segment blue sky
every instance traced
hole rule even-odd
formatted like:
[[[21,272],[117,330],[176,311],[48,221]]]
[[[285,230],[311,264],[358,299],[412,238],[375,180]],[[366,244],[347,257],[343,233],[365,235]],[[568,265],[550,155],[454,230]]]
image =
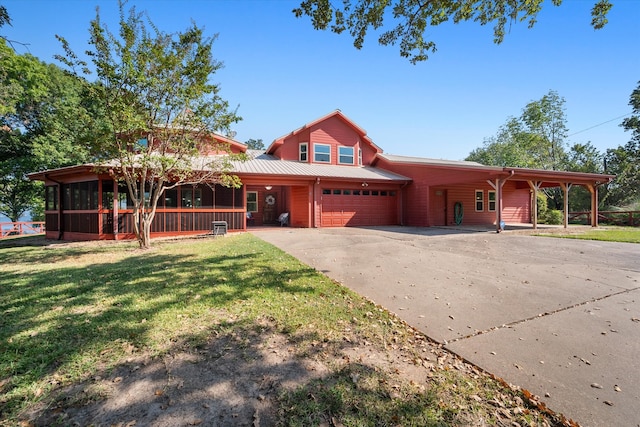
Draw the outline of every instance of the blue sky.
[[[493,44],[492,26],[482,27],[473,23],[447,24],[428,29],[428,34],[437,44],[438,50],[424,63],[413,65],[400,56],[397,48],[379,46],[375,37],[369,37],[361,51],[355,49],[349,36],[313,30],[308,18],[295,18],[291,11],[298,3],[294,1],[230,0],[158,0],[152,1],[132,0],[127,4],[147,13],[160,30],[168,32],[185,30],[193,20],[210,35],[219,34],[213,54],[226,65],[211,79],[221,85],[223,95],[245,120],[234,126],[237,141],[262,138],[267,145],[276,138],[338,108],[363,128],[386,153],[448,159],[462,159],[496,133],[509,117],[519,115],[526,104],[554,90],[564,97],[571,144],[591,142],[601,151],[625,144],[631,137],[620,128],[621,116],[630,113],[629,96],[640,80],[640,56],[637,51],[640,38],[640,2],[633,0],[614,0],[608,26],[596,32],[590,25],[590,10],[595,0],[566,0],[560,8],[547,4],[533,29],[528,29],[526,23],[514,23],[501,46]],[[117,2],[89,0],[1,0],[11,16],[13,26],[2,28],[1,33],[10,39],[29,44],[26,48],[16,44],[19,53],[29,52],[47,62],[54,62],[53,55],[62,52],[54,34],[63,35],[78,54],[87,49],[89,21],[95,17],[95,7],[99,4],[102,18],[113,32],[117,31]]]

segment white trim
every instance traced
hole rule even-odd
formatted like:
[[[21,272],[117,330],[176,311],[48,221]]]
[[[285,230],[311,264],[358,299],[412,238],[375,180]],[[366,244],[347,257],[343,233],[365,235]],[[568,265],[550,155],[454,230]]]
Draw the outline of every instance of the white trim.
[[[246,205],[247,211],[248,212],[258,212],[258,192],[256,191],[246,191],[246,201],[247,207]],[[249,196],[250,194],[254,194],[255,196],[255,210],[250,210],[249,207]]]
[[[355,160],[355,152],[354,147],[339,146],[338,149],[338,164],[353,165]],[[342,162],[341,159],[343,157],[350,157],[352,161],[348,162]],[[342,154],[341,151],[342,149],[351,150],[351,154]]]
[[[302,162],[308,162],[309,160],[309,146],[308,142],[303,142],[299,143],[299,161]],[[302,149],[303,145],[305,147],[305,151],[303,153]],[[303,155],[307,158],[303,159],[302,160]]]
[[[313,161],[316,163],[326,163],[330,164],[331,162],[331,145],[327,144],[315,143],[313,145],[314,150],[313,157]],[[317,160],[317,154],[323,155],[328,155],[329,157],[328,161]],[[319,147],[327,147],[328,149],[328,153],[317,153],[317,148]]]
[[[488,190],[487,195],[487,210],[490,212],[495,212],[497,209],[497,192],[494,190]],[[493,201],[491,198],[492,193],[493,195]],[[493,210],[491,205],[493,202]]]
[[[484,212],[484,205],[485,201],[484,196],[484,190],[476,189],[474,193],[474,207],[476,212]],[[482,208],[478,210],[478,204],[481,203]],[[478,193],[482,194],[480,199],[478,199]]]

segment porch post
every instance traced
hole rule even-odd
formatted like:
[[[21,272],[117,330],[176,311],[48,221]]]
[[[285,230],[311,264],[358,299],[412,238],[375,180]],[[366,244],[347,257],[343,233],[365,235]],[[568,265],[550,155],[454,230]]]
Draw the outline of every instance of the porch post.
[[[113,218],[113,228],[114,240],[118,240],[119,226],[118,216],[119,204],[118,181],[114,179],[113,182],[113,214],[112,212]]]
[[[537,213],[537,193],[539,189],[542,182],[537,181],[535,182],[531,181],[527,181],[533,193],[532,207],[533,211],[532,213],[533,219],[533,229],[536,230],[537,228],[537,220],[538,222]]]
[[[598,227],[598,185],[588,185],[588,188],[591,194],[591,227]]]
[[[570,183],[560,183],[560,185],[563,191],[564,195],[564,205],[563,220],[563,224],[565,229],[568,228],[568,221],[569,205],[568,198],[569,194],[569,190],[571,189],[572,184]]]

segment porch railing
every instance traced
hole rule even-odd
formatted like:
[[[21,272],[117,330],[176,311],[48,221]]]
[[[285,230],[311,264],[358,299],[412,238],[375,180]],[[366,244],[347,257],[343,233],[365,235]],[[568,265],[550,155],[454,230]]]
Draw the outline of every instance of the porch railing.
[[[598,222],[601,224],[606,224],[628,226],[640,226],[640,211],[598,211]],[[581,212],[569,212],[569,222],[589,224],[591,223],[591,211],[585,211]]]
[[[38,234],[45,234],[45,222],[34,222],[32,221],[28,222],[24,221],[22,222],[8,222],[0,223],[0,238],[3,238],[13,236],[31,235]]]

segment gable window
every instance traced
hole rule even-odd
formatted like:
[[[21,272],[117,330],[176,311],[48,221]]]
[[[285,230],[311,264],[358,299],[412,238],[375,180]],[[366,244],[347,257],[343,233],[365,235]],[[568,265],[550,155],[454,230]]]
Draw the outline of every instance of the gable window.
[[[483,190],[476,190],[475,193],[475,210],[476,212],[480,212],[484,211],[484,194]]]
[[[488,192],[488,211],[495,212],[496,210],[496,192],[495,190],[491,190],[489,191]]]
[[[308,160],[308,143],[304,142],[299,144],[299,161],[302,162],[307,162]]]
[[[354,163],[354,148],[352,147],[339,147],[338,150],[338,162],[341,164],[348,164],[353,165]]]
[[[358,151],[358,165],[362,166],[360,165],[364,164],[362,162],[362,149],[359,148]]]
[[[323,144],[314,144],[314,161],[321,163],[331,163],[331,146]]]
[[[248,212],[257,212],[258,210],[258,193],[255,191],[247,191],[246,196],[246,203],[247,207],[246,207]]]

